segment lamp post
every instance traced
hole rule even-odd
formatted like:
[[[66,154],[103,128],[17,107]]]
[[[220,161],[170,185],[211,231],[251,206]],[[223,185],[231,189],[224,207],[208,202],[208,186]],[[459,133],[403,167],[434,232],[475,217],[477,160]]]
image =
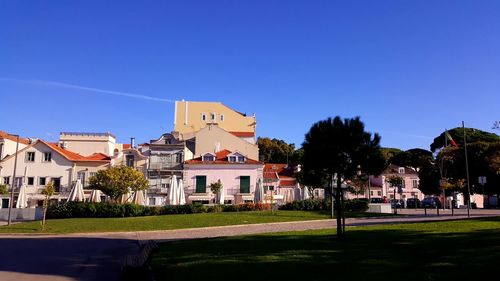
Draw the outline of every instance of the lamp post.
[[[8,220],[8,226],[10,226],[12,221],[11,214],[13,205],[14,197],[14,188],[16,184],[16,178],[17,160],[18,156],[19,140],[19,135],[14,135],[12,136],[16,136],[16,148],[14,165],[13,178],[11,186],[11,191],[9,203]]]
[[[470,182],[469,177],[468,155],[467,150],[466,133],[465,128],[464,121],[462,121],[463,135],[464,140],[465,160],[466,167],[467,185],[467,195],[468,199],[467,210],[467,214],[470,219],[471,200]]]

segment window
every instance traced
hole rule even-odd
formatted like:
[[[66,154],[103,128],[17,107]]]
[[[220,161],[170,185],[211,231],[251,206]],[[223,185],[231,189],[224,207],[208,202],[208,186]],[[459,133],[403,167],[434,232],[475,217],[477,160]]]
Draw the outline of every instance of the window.
[[[250,176],[240,176],[240,193],[250,193]]]
[[[27,152],[26,155],[26,162],[34,162],[35,160],[35,152]]]
[[[156,204],[156,198],[152,197],[150,197],[149,200],[149,205],[151,206],[155,206]]]
[[[126,155],[126,166],[130,167],[134,167],[134,155]]]
[[[377,191],[378,196],[382,196],[382,192],[381,191]]]
[[[23,177],[16,177],[14,182],[14,186],[16,187],[20,187],[23,183]]]
[[[238,162],[243,163],[245,162],[245,157],[243,156],[238,156]]]
[[[51,162],[52,156],[51,152],[44,152],[43,157],[43,162]]]
[[[165,139],[165,144],[172,144],[172,140],[170,139]],[[153,199],[154,199],[154,198],[153,197]]]
[[[183,159],[182,154],[183,153],[177,153],[176,156],[176,163],[182,163],[182,157]]]
[[[236,156],[229,156],[228,159],[229,162],[236,162],[237,158]]]
[[[214,121],[216,120],[216,114],[215,113],[211,113],[211,120]]]
[[[92,177],[96,175],[96,172],[89,172],[89,177]]]
[[[31,186],[34,185],[34,177],[28,177],[27,180],[27,185]]]
[[[418,180],[414,179],[412,181],[412,187],[414,188],[418,188]]]
[[[404,174],[405,172],[405,168],[400,167],[398,170],[399,175],[400,174]]]
[[[208,162],[215,161],[215,156],[208,154],[207,154],[203,156],[203,160],[204,162]]]
[[[39,185],[41,186],[45,186],[46,184],[46,177],[39,177]]]
[[[86,186],[85,183],[85,171],[81,171],[77,173],[77,180],[81,180],[80,181],[82,185],[83,186],[85,187]]]
[[[202,121],[206,121],[206,114],[204,113],[202,113],[201,117]]]
[[[54,185],[54,187],[57,193],[58,192],[60,191],[61,183],[61,179],[59,178],[52,178],[52,181]]]
[[[207,184],[206,183],[206,176],[196,176],[196,193],[206,193]]]
[[[3,184],[7,185],[10,184],[10,177],[3,177]]]
[[[223,122],[224,120],[224,116],[222,113],[220,116],[220,121]]]

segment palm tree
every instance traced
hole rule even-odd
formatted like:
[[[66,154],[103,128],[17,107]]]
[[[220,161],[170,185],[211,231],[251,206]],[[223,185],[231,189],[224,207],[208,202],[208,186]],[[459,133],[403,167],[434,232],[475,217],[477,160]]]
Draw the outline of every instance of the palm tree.
[[[326,182],[331,194],[332,214],[335,205],[337,224],[337,237],[340,238],[344,237],[342,198],[342,182],[351,179],[361,170],[365,173],[374,175],[378,175],[383,171],[385,164],[385,160],[380,150],[380,136],[377,134],[372,134],[364,131],[364,126],[359,117],[351,119],[341,119],[339,116],[320,121],[313,125],[310,130],[306,135],[303,145],[304,152],[303,161],[303,166],[306,171],[312,171]],[[336,192],[334,192],[334,180],[336,183]]]

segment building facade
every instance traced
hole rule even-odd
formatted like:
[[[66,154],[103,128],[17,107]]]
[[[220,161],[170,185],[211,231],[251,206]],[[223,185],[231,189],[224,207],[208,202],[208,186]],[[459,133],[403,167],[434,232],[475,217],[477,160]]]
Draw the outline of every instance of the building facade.
[[[225,203],[230,204],[237,204],[247,202],[253,202],[256,186],[259,180],[263,181],[263,163],[247,157],[241,153],[227,150],[222,150],[214,153],[212,152],[203,153],[202,156],[186,161],[184,165],[184,186],[188,203],[196,202],[209,203],[213,203],[215,199],[215,195],[210,190],[210,183],[222,182]]]

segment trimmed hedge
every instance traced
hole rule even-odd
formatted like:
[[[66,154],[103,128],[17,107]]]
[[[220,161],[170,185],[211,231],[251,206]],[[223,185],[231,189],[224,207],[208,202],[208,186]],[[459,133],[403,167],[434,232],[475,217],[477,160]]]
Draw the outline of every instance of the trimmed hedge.
[[[47,214],[47,218],[52,219],[75,218],[102,218],[125,217],[150,216],[164,215],[183,214],[206,213],[255,211],[270,210],[271,204],[249,203],[238,205],[218,205],[208,206],[198,203],[173,206],[146,206],[131,204],[97,203],[73,202],[66,202],[60,204],[48,206]]]
[[[313,211],[317,211],[330,210],[330,201],[321,199],[322,200],[316,199],[308,199],[301,201],[296,201],[285,204],[279,207],[280,210]],[[368,205],[367,201],[359,200],[353,199],[355,200],[346,200],[344,203],[344,210],[348,212],[363,212],[368,210]]]

